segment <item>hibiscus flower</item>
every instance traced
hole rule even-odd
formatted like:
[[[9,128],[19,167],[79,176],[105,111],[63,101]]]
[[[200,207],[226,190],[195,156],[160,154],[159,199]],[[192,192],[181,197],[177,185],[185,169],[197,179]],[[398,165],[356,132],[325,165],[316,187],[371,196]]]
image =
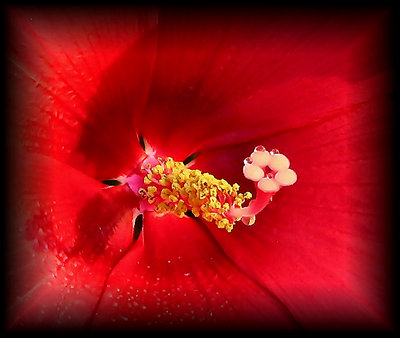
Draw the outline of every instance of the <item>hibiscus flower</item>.
[[[228,9],[102,8],[44,8],[20,7],[7,9],[9,36],[7,56],[10,173],[7,236],[8,327],[15,329],[49,328],[102,329],[231,328],[240,329],[391,328],[391,317],[388,213],[390,209],[387,142],[390,83],[387,44],[389,14],[387,10],[328,10]],[[211,212],[212,192],[204,192],[208,204],[195,207],[199,200],[190,200],[190,193],[201,178],[221,188]],[[171,178],[162,190],[168,173],[182,184],[175,189]],[[275,171],[269,157],[282,159]],[[270,169],[247,169],[264,161],[260,167]],[[287,171],[278,178],[279,168]],[[256,203],[263,204],[255,213]]]

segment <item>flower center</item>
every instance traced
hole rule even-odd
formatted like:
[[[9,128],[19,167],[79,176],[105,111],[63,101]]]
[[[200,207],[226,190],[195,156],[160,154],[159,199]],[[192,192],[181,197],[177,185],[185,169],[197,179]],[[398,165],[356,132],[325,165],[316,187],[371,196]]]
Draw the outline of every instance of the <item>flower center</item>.
[[[255,182],[256,194],[255,200],[250,192],[239,193],[240,186],[236,183],[232,185],[223,179],[218,179],[208,173],[203,173],[199,170],[190,168],[183,162],[176,162],[171,157],[163,158],[156,158],[154,150],[149,151],[141,164],[140,169],[128,176],[121,176],[116,180],[122,184],[127,184],[132,191],[142,198],[140,212],[153,211],[159,214],[172,213],[179,217],[185,217],[189,210],[193,216],[202,218],[208,222],[214,222],[218,228],[223,228],[230,232],[236,222],[241,220],[245,225],[252,225],[255,221],[255,216],[269,204],[274,194],[279,191],[281,187],[294,184],[297,179],[296,173],[289,167],[290,163],[286,156],[282,155],[276,150],[269,152],[262,146],[257,146],[251,155],[244,160],[243,173],[246,178]],[[247,206],[242,205],[251,199]]]

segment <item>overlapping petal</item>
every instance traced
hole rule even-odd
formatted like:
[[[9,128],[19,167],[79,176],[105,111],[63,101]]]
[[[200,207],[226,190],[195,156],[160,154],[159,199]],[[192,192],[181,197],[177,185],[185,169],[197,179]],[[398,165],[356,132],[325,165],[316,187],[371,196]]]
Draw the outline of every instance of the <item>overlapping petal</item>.
[[[132,207],[136,205],[133,195],[123,189],[104,190],[102,184],[71,167],[43,155],[19,153],[17,163],[20,168],[28,168],[23,171],[17,169],[10,184],[13,188],[10,196],[12,208],[7,230],[10,234],[8,256],[8,271],[11,294],[9,299],[10,305],[10,322],[17,327],[80,327],[87,320],[94,308],[110,270],[130,244],[132,236]]]
[[[249,278],[233,264],[208,233],[201,222],[188,218],[178,219],[171,214],[161,218],[146,212],[144,216],[143,232],[140,239],[114,269],[108,280],[105,291],[91,325],[95,328],[107,328],[111,327],[123,329],[134,327],[138,329],[155,328],[196,328],[200,329],[221,328],[242,328],[256,329],[267,325],[272,329],[296,329],[298,325],[286,308],[265,288]]]
[[[238,106],[244,111],[263,106],[269,107],[274,114],[266,114],[262,133],[248,133],[251,143],[212,150],[206,153],[206,161],[199,157],[196,164],[204,170],[213,170],[220,175],[226,175],[228,168],[241,164],[240,149],[244,155],[252,151],[254,143],[276,146],[289,156],[299,177],[295,189],[282,191],[264,213],[260,215],[255,227],[260,229],[238,229],[231,237],[210,228],[230,257],[250,275],[270,286],[276,296],[286,304],[296,318],[307,327],[325,326],[333,322],[343,327],[387,326],[390,318],[389,290],[381,286],[387,284],[388,272],[386,247],[389,239],[386,224],[390,213],[389,186],[390,182],[385,175],[376,174],[381,170],[388,174],[388,144],[384,141],[388,130],[388,119],[390,108],[388,97],[390,83],[382,56],[367,53],[372,44],[379,46],[381,40],[367,34],[349,50],[346,61],[354,66],[348,71],[326,76],[302,78],[303,86],[293,81],[286,83],[285,94],[295,100],[288,102],[283,99],[282,89],[275,92],[272,86],[270,91]],[[230,178],[241,182],[239,170]],[[365,68],[364,54],[370,66]],[[307,99],[307,104],[301,105],[302,99]],[[251,188],[250,184],[245,184],[245,188]],[[261,100],[268,97],[266,104]],[[297,91],[301,86],[305,91]]]
[[[64,10],[60,9],[26,9],[22,11],[11,11],[10,37],[13,41],[8,54],[10,81],[13,86],[10,90],[12,117],[18,123],[24,144],[30,151],[42,153],[67,163],[93,177],[101,179],[117,176],[132,166],[135,162],[140,148],[136,136],[137,130],[134,118],[146,102],[148,88],[151,76],[155,44],[154,28],[157,21],[157,12],[148,10],[119,10],[109,13],[105,10],[75,9]],[[145,42],[141,39],[145,31],[148,38]]]
[[[344,327],[384,325],[389,315],[389,290],[381,286],[387,285],[388,271],[386,249],[389,241],[387,229],[381,224],[387,224],[389,212],[388,181],[376,174],[387,160],[384,145],[376,140],[381,139],[386,128],[386,122],[376,118],[375,110],[384,108],[382,101],[367,104],[330,120],[268,138],[282,144],[291,144],[288,151],[294,167],[300,177],[295,189],[283,189],[259,216],[254,227],[238,226],[230,237],[211,226],[210,230],[228,255],[245,271],[259,281],[270,287],[274,294],[286,304],[296,318],[307,327],[326,326],[333,322]],[[207,155],[214,159],[235,157],[234,152],[231,149]],[[233,161],[219,166],[222,173],[227,170],[224,166],[235,165]],[[356,127],[370,125],[368,133]],[[253,145],[249,144],[242,147],[245,152]],[[353,131],[342,132],[351,126]],[[352,117],[352,122],[349,126],[348,117]],[[202,165],[200,157],[197,164]]]

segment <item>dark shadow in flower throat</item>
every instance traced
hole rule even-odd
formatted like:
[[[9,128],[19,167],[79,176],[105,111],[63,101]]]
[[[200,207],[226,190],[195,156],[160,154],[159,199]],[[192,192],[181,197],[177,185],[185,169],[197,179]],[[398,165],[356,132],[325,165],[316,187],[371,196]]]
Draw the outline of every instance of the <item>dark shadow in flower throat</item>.
[[[189,210],[185,212],[185,214],[187,217],[194,218],[194,219],[197,218],[192,212],[193,211]]]
[[[143,214],[139,214],[136,218],[134,224],[133,242],[137,241],[141,233],[143,226]]]
[[[106,179],[108,180],[103,180],[102,183],[107,185],[110,186],[116,186],[121,184],[121,182],[115,179]]]
[[[140,145],[145,152],[146,149],[145,142],[143,137],[142,134],[138,134],[138,140]]]
[[[196,152],[192,154],[183,160],[183,162],[186,166],[188,164],[198,157],[200,153],[198,152]]]

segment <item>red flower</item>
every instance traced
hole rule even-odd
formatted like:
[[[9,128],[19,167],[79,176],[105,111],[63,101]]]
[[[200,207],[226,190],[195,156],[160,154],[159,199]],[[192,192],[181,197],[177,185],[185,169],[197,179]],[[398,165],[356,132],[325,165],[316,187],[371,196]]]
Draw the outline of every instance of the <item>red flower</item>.
[[[370,10],[234,10],[161,10],[135,7],[115,9],[58,9],[10,8],[8,12],[9,38],[8,61],[11,171],[10,194],[10,220],[8,224],[8,323],[11,328],[270,328],[391,328],[387,225],[389,208],[386,142],[389,85],[387,55],[387,11]],[[199,154],[191,168],[212,174],[255,194],[254,185],[242,177],[242,161],[259,143],[286,153],[300,178],[294,187],[280,191],[251,228],[238,222],[230,233],[201,218],[179,217],[171,212],[161,216],[153,211],[144,212],[142,232],[136,209],[144,201],[124,184],[109,188],[101,182],[127,175],[142,162],[144,153],[136,135],[141,134],[157,153],[181,161],[193,154]]]

